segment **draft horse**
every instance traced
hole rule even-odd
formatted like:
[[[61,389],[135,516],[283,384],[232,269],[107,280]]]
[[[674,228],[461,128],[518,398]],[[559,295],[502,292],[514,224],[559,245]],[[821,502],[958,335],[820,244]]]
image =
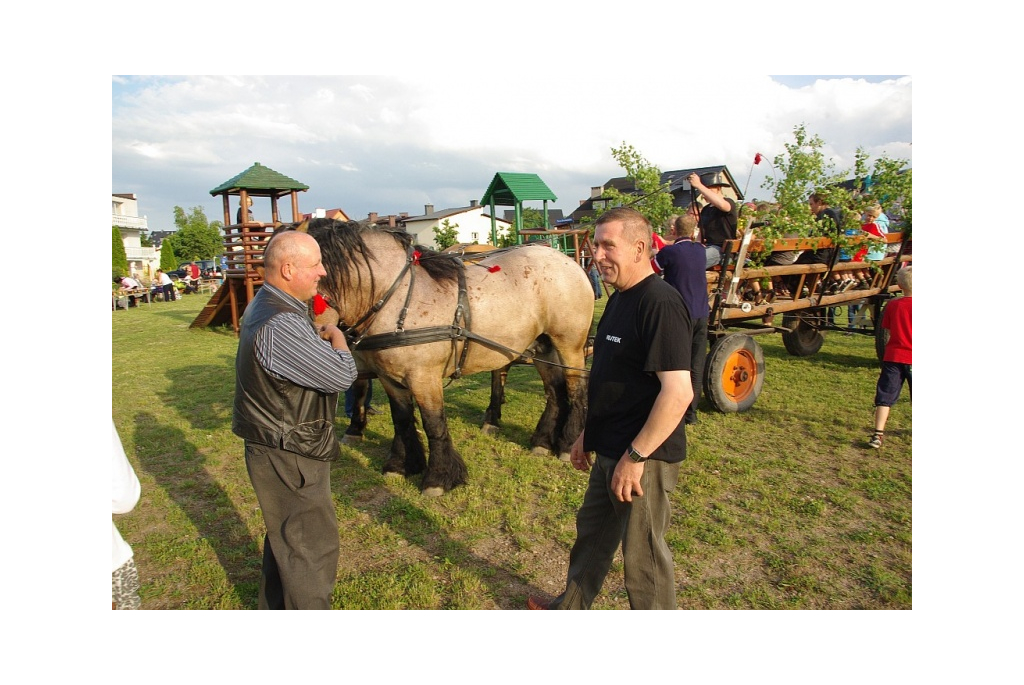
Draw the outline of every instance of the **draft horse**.
[[[530,442],[535,451],[546,450],[564,456],[583,428],[586,409],[585,351],[593,315],[593,289],[587,276],[572,259],[546,245],[527,245],[489,252],[473,263],[414,244],[412,236],[401,229],[315,218],[305,228],[319,243],[326,273],[319,286],[337,312],[361,374],[376,375],[388,396],[396,434],[382,471],[406,475],[423,474],[421,492],[435,497],[467,481],[467,469],[448,432],[443,395],[444,379],[488,371],[499,373],[515,361],[531,360],[543,381],[546,404]],[[428,445],[429,461],[417,433],[414,412],[417,406]],[[487,420],[495,424],[500,416],[500,401],[493,392]],[[361,431],[366,422],[359,400],[350,431]]]

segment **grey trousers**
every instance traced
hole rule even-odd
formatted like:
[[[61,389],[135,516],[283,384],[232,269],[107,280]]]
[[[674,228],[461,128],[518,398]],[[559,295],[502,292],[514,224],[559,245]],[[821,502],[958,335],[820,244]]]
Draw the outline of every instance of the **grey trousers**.
[[[329,609],[336,579],[340,545],[337,518],[330,488],[330,463],[306,458],[293,453],[253,443],[245,442],[246,467],[262,511],[267,531],[265,539],[259,594],[259,609]]]
[[[668,496],[676,487],[680,465],[651,460],[646,463],[641,481],[644,497],[633,496],[632,503],[618,502],[611,493],[611,480],[618,458],[596,455],[583,503],[577,515],[577,538],[570,554],[568,577],[565,591],[551,602],[550,609],[588,609],[602,586],[620,543],[623,551],[625,584],[631,609],[676,609],[676,590],[673,558],[664,537],[672,516]]]

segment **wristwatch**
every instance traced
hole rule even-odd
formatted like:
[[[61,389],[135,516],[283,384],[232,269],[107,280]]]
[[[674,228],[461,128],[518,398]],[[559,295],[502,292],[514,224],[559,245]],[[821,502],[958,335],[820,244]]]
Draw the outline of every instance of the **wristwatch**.
[[[638,463],[644,462],[648,460],[648,457],[644,456],[639,452],[630,444],[630,449],[628,455],[633,462]]]

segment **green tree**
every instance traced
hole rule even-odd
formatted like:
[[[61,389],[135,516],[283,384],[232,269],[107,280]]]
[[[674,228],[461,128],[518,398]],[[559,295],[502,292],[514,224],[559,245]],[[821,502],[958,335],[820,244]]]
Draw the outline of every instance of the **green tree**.
[[[112,226],[112,269],[113,275],[119,278],[124,276],[129,275],[129,267],[123,240],[120,230],[116,226]]]
[[[442,223],[439,227],[434,227],[433,231],[435,235],[435,242],[441,251],[457,243],[459,224],[451,224],[448,219],[444,219]]]
[[[190,209],[188,215],[180,206],[174,206],[174,222],[177,227],[174,237],[174,252],[180,261],[188,261],[204,259],[216,259],[223,251],[222,222],[218,221],[209,222],[202,208],[197,206]]]
[[[176,270],[179,262],[179,259],[175,251],[174,241],[173,236],[166,236],[161,243],[161,255],[159,268],[163,270],[165,273]]]
[[[523,207],[521,212],[523,225],[524,229],[545,229],[544,215],[542,209]]]
[[[837,171],[832,161],[825,158],[823,150],[825,143],[819,136],[810,134],[803,123],[794,127],[792,142],[785,144],[785,152],[775,157],[774,168],[781,173],[781,178],[767,178],[761,186],[774,194],[775,204],[755,211],[752,218],[766,223],[757,229],[757,235],[767,241],[788,236],[808,237],[824,235],[835,238],[841,248],[848,247],[848,239],[842,229],[858,229],[861,224],[861,214],[878,199],[891,217],[905,222],[903,230],[910,229],[909,211],[912,204],[910,171],[904,169],[906,160],[893,160],[882,154],[870,171],[867,163],[868,155],[861,147],[856,150],[853,169]],[[823,226],[811,213],[806,200],[813,193],[818,193],[828,205],[841,210],[842,227]],[[749,215],[745,210],[741,217],[745,220]],[[753,256],[755,261],[768,254]]]
[[[620,147],[611,149],[612,156],[626,172],[626,175],[633,183],[637,193],[627,195],[613,188],[606,189],[602,197],[607,201],[605,207],[597,211],[598,216],[608,209],[618,206],[629,206],[643,214],[658,232],[671,215],[678,212],[673,203],[673,198],[666,185],[661,184],[661,170],[643,157],[634,147],[623,142]]]

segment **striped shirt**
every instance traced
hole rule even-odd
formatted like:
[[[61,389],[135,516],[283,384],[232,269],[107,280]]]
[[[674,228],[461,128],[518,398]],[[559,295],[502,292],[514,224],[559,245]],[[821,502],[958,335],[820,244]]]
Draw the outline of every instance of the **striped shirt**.
[[[339,393],[350,387],[358,375],[353,356],[349,351],[335,350],[327,340],[321,339],[309,317],[306,304],[279,289],[265,283],[262,287],[271,289],[294,307],[294,311],[273,316],[255,335],[255,356],[259,364],[271,374],[300,386],[326,393]]]

